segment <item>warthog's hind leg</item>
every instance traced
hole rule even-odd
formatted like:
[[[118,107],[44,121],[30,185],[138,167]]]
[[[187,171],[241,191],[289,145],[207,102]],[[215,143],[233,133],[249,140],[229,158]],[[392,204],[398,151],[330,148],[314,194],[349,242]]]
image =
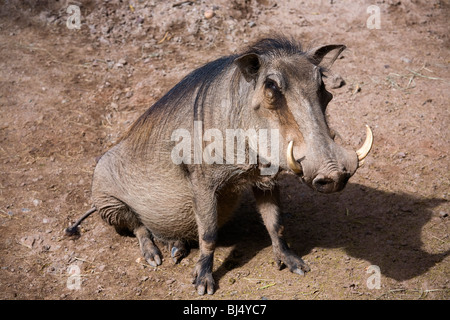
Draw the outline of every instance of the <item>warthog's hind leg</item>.
[[[96,206],[103,220],[114,227],[119,234],[134,234],[138,240],[140,245],[141,251],[146,261],[152,266],[156,267],[162,263],[162,256],[160,251],[153,241],[153,237],[149,229],[143,225],[131,208],[123,202],[114,197],[103,196],[105,197],[98,197]]]
[[[162,263],[161,257],[161,253],[157,246],[153,243],[151,232],[143,225],[138,226],[140,227],[135,228],[133,232],[138,240],[140,245],[141,251],[145,259],[151,266],[156,267]]]

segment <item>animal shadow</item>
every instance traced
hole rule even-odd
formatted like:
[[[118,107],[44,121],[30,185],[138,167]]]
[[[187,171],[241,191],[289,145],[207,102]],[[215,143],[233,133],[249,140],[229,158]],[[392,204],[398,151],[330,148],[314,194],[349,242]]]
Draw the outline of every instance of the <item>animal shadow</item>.
[[[410,279],[422,274],[449,255],[450,250],[440,253],[429,253],[423,250],[422,229],[432,216],[434,208],[449,201],[444,199],[434,198],[423,198],[415,195],[397,192],[388,192],[357,184],[349,183],[342,192],[335,194],[320,194],[299,183],[295,178],[289,176],[281,180],[283,220],[285,227],[285,235],[293,250],[300,256],[304,256],[316,247],[329,248],[344,248],[349,256],[369,261],[371,264],[379,266],[383,275],[399,281]],[[220,230],[218,246],[234,246],[232,251],[215,273],[218,280],[230,270],[246,264],[262,249],[271,245],[269,236],[254,206],[254,201],[250,195],[246,195],[234,218]]]

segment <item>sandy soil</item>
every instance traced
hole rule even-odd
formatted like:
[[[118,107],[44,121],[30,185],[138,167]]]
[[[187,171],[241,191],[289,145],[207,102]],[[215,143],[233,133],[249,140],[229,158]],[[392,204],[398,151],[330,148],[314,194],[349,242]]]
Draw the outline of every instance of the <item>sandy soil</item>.
[[[449,1],[276,1],[272,0],[224,1],[21,1],[0,1],[0,299],[449,299],[450,260],[449,217],[450,178],[449,161],[450,140],[449,77],[450,50],[448,34],[450,11]],[[96,215],[84,221],[79,239],[65,238],[63,230],[90,207],[90,185],[95,159],[114,144],[138,116],[190,71],[206,62],[235,51],[260,37],[276,31],[294,36],[308,47],[332,43],[344,43],[348,48],[334,65],[328,86],[333,86],[333,76],[344,78],[344,86],[330,89],[335,97],[328,107],[331,124],[340,134],[344,145],[354,147],[361,145],[365,123],[373,128],[375,139],[374,148],[364,165],[340,194],[320,195],[289,177],[282,178],[284,220],[289,244],[312,268],[303,278],[275,267],[268,235],[249,198],[245,201],[233,220],[221,230],[214,262],[214,275],[219,288],[213,296],[199,297],[191,283],[191,275],[198,253],[197,248],[179,265],[172,264],[167,248],[161,247],[165,260],[159,268],[149,267],[141,257],[137,239],[119,235]],[[81,29],[69,29],[67,8],[71,3],[80,6]],[[372,13],[366,10],[373,3],[380,9],[379,29],[366,27]],[[374,288],[376,272],[373,265],[380,269],[379,288]],[[207,20],[204,13],[211,9],[215,15]]]

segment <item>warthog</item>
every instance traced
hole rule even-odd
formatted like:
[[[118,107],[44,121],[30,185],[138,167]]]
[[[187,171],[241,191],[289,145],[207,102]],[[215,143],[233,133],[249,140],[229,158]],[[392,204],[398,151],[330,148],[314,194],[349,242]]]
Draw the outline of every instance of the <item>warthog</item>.
[[[198,240],[200,254],[193,273],[196,290],[201,295],[214,293],[215,283],[212,275],[213,259],[219,227],[227,221],[239,203],[240,196],[249,188],[254,192],[257,208],[270,235],[277,264],[287,266],[291,272],[302,275],[311,269],[289,247],[284,239],[280,213],[280,196],[277,178],[283,172],[296,175],[299,179],[319,192],[329,193],[342,190],[369,152],[372,144],[372,134],[368,126],[366,140],[358,151],[347,150],[335,143],[325,117],[325,109],[333,96],[324,88],[323,71],[330,66],[344,49],[345,45],[326,45],[304,52],[296,41],[278,37],[260,40],[239,54],[222,57],[190,73],[142,115],[132,126],[123,139],[100,158],[95,169],[92,187],[93,208],[87,215],[97,210],[103,219],[119,232],[132,232],[138,239],[143,256],[150,265],[157,266],[162,263],[162,256],[153,239],[168,244],[172,258],[176,264],[188,254],[190,240]],[[206,130],[213,128],[225,136],[226,130],[274,130],[279,134],[271,137],[271,143],[277,143],[278,148],[273,148],[270,159],[249,142],[245,144],[245,161],[201,161],[194,146],[193,154],[183,155],[182,161],[174,161],[174,148],[181,142],[172,134],[181,128],[195,136],[196,127]],[[268,174],[261,174],[264,167],[273,166],[274,161],[277,168]],[[200,148],[213,138],[200,136]],[[213,156],[224,156],[227,151],[216,148]],[[254,163],[248,162],[251,151],[256,157]],[[224,148],[228,143],[214,145]],[[237,151],[236,145],[232,144],[233,151]]]

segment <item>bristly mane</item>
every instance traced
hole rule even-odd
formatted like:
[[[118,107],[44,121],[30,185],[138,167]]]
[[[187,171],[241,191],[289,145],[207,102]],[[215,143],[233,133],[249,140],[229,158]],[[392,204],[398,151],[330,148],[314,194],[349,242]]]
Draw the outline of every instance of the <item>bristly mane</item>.
[[[290,55],[303,54],[302,47],[300,43],[283,36],[279,36],[274,38],[264,38],[259,40],[255,43],[249,47],[242,54],[254,53],[260,55],[264,55],[272,57]]]
[[[240,53],[241,54],[225,56],[206,64],[190,73],[186,76],[143,114],[135,122],[124,136],[122,140],[129,139],[130,145],[137,149],[144,150],[149,139],[155,133],[157,137],[161,135],[161,130],[169,125],[168,121],[174,121],[172,114],[176,113],[179,106],[183,104],[183,100],[191,98],[195,95],[194,103],[192,106],[194,117],[191,121],[202,120],[203,104],[205,98],[210,91],[211,85],[223,75],[225,71],[232,67],[236,58],[249,53],[253,53],[273,58],[276,57],[289,55],[304,54],[301,45],[292,39],[281,36],[273,38],[264,38],[259,40]],[[178,123],[170,123],[171,127],[176,127]]]

